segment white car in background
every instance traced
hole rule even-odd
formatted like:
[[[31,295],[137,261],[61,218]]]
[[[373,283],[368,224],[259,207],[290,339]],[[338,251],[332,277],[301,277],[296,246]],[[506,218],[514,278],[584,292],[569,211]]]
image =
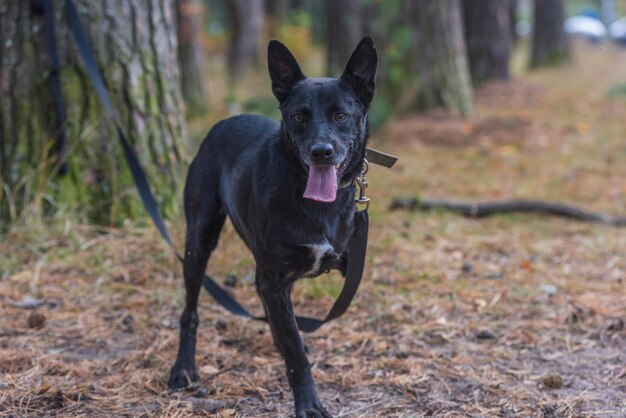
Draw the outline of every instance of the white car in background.
[[[621,17],[623,18],[618,19],[609,25],[609,33],[611,38],[616,42],[626,46],[626,17]]]
[[[570,35],[582,36],[593,42],[600,42],[607,38],[609,34],[604,24],[598,19],[587,16],[574,16],[576,17],[567,18],[564,23],[565,32]]]

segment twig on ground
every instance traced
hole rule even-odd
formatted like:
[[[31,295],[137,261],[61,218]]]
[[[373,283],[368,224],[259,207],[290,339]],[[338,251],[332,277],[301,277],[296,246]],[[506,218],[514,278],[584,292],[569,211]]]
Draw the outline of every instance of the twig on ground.
[[[591,211],[574,206],[556,202],[536,200],[518,200],[483,202],[469,202],[450,200],[428,199],[412,197],[410,198],[398,198],[393,200],[390,206],[390,210],[403,209],[427,211],[426,210],[440,209],[461,212],[465,217],[477,218],[490,216],[495,214],[517,212],[549,214],[587,222],[596,222],[614,226],[626,226],[626,216],[615,216]]]

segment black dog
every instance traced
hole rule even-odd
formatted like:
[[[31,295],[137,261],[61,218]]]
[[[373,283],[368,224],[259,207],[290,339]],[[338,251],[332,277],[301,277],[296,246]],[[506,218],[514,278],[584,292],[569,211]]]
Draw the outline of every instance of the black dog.
[[[286,363],[288,380],[293,391],[297,417],[331,417],[319,401],[310,368],[295,320],[290,294],[294,280],[305,277],[314,277],[330,269],[339,269],[345,274],[347,259],[346,248],[354,229],[355,197],[354,181],[362,167],[368,134],[367,119],[368,108],[374,94],[377,54],[372,40],[368,35],[357,46],[340,78],[306,78],[289,50],[279,41],[270,41],[268,48],[268,63],[273,92],[279,102],[282,115],[281,124],[260,116],[244,115],[221,121],[209,132],[189,170],[184,195],[187,228],[184,267],[186,305],[180,320],[181,327],[179,352],[169,379],[170,388],[181,388],[198,379],[194,357],[198,324],[197,302],[208,259],[216,244],[227,215],[256,259],[256,286],[265,308],[275,341]]]

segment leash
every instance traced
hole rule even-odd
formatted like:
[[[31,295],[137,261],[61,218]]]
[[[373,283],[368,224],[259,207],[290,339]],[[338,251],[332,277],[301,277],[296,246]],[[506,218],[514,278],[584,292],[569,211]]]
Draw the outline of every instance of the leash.
[[[88,75],[97,93],[109,119],[114,123],[125,160],[129,168],[142,202],[145,208],[161,236],[182,263],[183,257],[177,252],[150,188],[145,171],[141,165],[137,156],[122,130],[116,113],[110,101],[100,72],[96,63],[75,6],[72,0],[64,0],[69,26]],[[363,171],[356,182],[360,190],[356,205],[365,204],[365,209],[356,211],[354,217],[355,230],[348,244],[348,261],[344,284],[339,296],[324,319],[296,316],[297,325],[301,331],[312,332],[318,329],[325,323],[339,317],[348,309],[360,284],[364,268],[367,243],[369,220],[367,211],[369,200],[364,194],[367,183],[365,176],[367,169],[367,160],[365,162]],[[267,321],[267,318],[253,315],[238,302],[213,279],[205,274],[202,286],[222,307],[233,314],[261,321]],[[50,46],[55,46],[54,35],[54,27],[47,32]],[[45,10],[53,21],[52,0],[43,2],[50,4]],[[389,156],[374,150],[378,155]]]

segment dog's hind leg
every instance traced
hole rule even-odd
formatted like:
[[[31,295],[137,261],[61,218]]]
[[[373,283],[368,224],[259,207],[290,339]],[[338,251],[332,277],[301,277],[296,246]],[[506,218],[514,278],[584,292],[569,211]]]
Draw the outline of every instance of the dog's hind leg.
[[[183,388],[198,380],[198,375],[195,362],[196,337],[198,324],[197,305],[203,279],[210,254],[215,249],[226,215],[216,194],[215,196],[205,196],[201,209],[187,211],[187,231],[185,252],[183,265],[186,294],[185,307],[180,319],[180,340],[178,353],[176,361],[171,370],[168,384],[171,389]]]
[[[285,285],[270,278],[257,271],[256,283],[263,302],[269,321],[275,341],[286,363],[288,381],[293,392],[296,411],[296,418],[331,418],[330,414],[326,411],[319,400],[311,373],[311,369],[297,325],[290,296],[291,290],[291,285]]]

